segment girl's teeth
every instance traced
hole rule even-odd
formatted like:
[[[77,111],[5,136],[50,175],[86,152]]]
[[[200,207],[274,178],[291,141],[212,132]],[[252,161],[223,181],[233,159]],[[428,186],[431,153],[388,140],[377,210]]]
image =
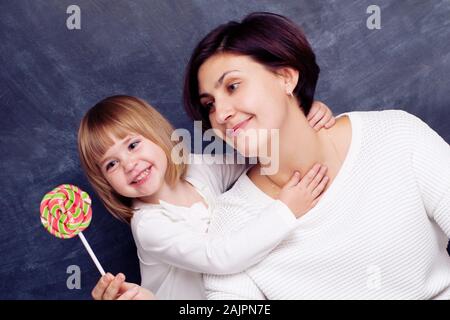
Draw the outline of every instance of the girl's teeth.
[[[149,174],[149,169],[144,170],[136,179],[135,182],[138,182],[144,178]]]

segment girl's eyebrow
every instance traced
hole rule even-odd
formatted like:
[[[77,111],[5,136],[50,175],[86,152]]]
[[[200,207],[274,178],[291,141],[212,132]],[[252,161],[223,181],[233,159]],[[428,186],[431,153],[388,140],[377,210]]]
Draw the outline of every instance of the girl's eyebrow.
[[[218,86],[222,85],[224,79],[229,73],[236,72],[240,72],[240,70],[231,70],[224,72],[216,82],[215,86],[213,87],[215,88],[220,87]],[[206,97],[208,97],[211,95],[208,93],[203,93],[199,95],[199,99]]]
[[[115,146],[113,146],[112,149],[116,149],[117,147],[117,149],[123,146],[123,145],[127,145],[131,139],[135,138],[135,136],[131,136],[129,135],[127,136],[126,136],[120,144],[121,145]],[[114,150],[111,152],[111,147],[105,154],[100,161],[101,165],[103,166],[105,162],[110,158],[112,157],[108,154],[113,153],[114,153],[115,150]]]

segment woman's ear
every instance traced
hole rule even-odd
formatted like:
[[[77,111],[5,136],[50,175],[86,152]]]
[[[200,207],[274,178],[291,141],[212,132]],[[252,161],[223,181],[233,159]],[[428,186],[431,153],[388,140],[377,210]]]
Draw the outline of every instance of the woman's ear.
[[[286,94],[290,95],[296,87],[298,83],[299,77],[299,71],[293,68],[289,67],[282,67],[277,70],[277,74],[281,77],[283,81],[283,85],[285,86]]]

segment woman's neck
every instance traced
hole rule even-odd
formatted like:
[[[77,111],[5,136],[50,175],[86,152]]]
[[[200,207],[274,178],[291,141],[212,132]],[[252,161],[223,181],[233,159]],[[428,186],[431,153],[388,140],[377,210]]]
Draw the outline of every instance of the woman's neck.
[[[328,185],[330,185],[340,168],[345,157],[346,152],[344,131],[347,119],[340,118],[332,128],[328,129],[323,128],[317,132],[310,126],[300,108],[291,108],[279,135],[278,171],[274,174],[268,175],[271,182],[281,188],[291,177],[295,170],[300,171],[301,176],[305,175],[313,166],[316,162],[328,167],[327,175],[330,179]],[[252,174],[261,175],[265,171],[257,170],[259,173],[252,172]],[[256,166],[255,169],[264,169],[265,165],[260,167]],[[274,164],[272,162],[269,166]]]

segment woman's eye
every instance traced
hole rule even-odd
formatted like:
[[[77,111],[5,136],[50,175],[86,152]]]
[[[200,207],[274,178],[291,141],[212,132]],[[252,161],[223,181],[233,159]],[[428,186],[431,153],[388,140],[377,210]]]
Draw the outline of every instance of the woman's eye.
[[[134,142],[129,145],[129,149],[134,150],[132,149],[136,148],[140,141],[136,141]]]
[[[214,102],[213,101],[209,101],[203,104],[203,105],[207,110],[211,112],[214,106]]]

